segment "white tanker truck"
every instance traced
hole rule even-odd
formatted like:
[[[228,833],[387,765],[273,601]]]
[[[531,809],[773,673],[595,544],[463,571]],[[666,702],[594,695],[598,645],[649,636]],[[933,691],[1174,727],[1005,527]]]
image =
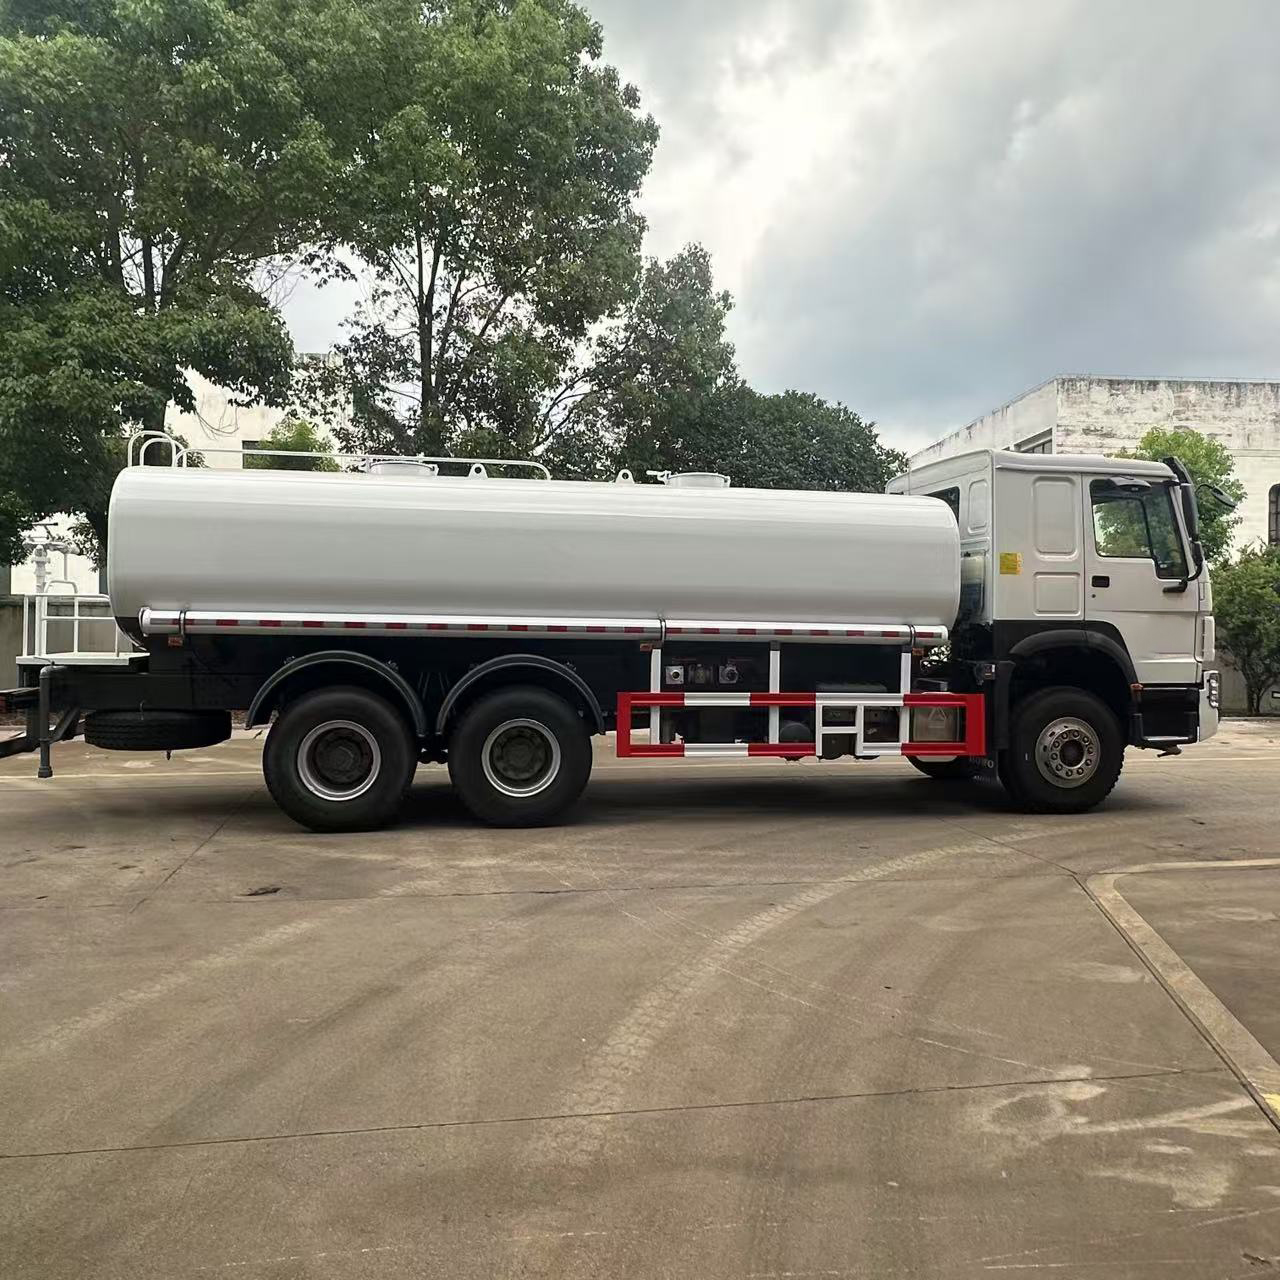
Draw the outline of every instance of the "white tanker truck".
[[[205,747],[227,739],[237,710],[249,726],[270,724],[262,762],[269,790],[286,813],[312,830],[371,829],[393,821],[419,761],[444,762],[465,806],[486,823],[530,826],[554,821],[579,797],[592,767],[591,736],[615,731],[619,757],[779,759],[904,756],[929,778],[999,777],[1017,804],[1034,811],[1082,812],[1111,792],[1128,746],[1172,753],[1215,732],[1218,701],[1211,602],[1191,481],[1181,464],[978,451],[908,472],[883,495],[738,489],[708,474],[608,484],[494,477],[481,465],[452,478],[420,459],[332,473],[131,465],[118,476],[111,500],[107,579],[114,614],[139,651],[119,661],[28,659],[0,707],[27,712],[27,731],[0,751],[40,750],[42,776],[51,776],[50,745],[80,732],[96,747],[150,751]]]

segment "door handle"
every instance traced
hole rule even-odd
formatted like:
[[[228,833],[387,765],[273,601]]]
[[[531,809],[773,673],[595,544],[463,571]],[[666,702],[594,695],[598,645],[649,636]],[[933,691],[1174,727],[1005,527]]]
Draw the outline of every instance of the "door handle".
[[[1091,579],[1091,586],[1095,588],[1106,588],[1110,586],[1110,577],[1105,575],[1094,575]]]

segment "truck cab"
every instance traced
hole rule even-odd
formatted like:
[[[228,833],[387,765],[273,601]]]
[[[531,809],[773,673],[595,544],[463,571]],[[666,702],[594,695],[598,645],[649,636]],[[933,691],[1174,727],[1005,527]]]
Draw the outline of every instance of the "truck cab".
[[[1016,793],[1045,784],[1058,790],[1088,789],[1106,761],[1105,739],[1118,732],[1121,745],[1172,752],[1213,734],[1219,716],[1210,582],[1199,538],[1194,486],[1178,459],[1156,462],[1089,455],[1043,455],[979,449],[914,468],[889,483],[888,492],[934,497],[950,506],[958,524],[961,547],[961,601],[947,656],[935,665],[936,675],[952,689],[980,688],[987,692],[989,762]]]

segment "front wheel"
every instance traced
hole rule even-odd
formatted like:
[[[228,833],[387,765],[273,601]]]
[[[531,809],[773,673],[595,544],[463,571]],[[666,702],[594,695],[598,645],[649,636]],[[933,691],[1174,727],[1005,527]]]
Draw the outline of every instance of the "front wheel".
[[[540,687],[520,686],[491,692],[466,710],[449,743],[448,762],[451,778],[465,806],[480,820],[492,826],[529,827],[550,824],[578,799],[589,777],[592,759],[590,736],[582,719],[568,702]]]
[[[1035,693],[1015,706],[1010,727],[1010,747],[1000,757],[1000,777],[1016,804],[1027,811],[1045,813],[1073,813],[1086,811],[1101,802],[1114,788],[1123,764],[1124,741],[1119,723],[1110,708],[1093,693],[1069,687],[1055,687]]]
[[[388,701],[362,688],[338,687],[312,692],[288,703],[269,730],[263,756],[263,769],[268,788],[281,809],[301,825],[315,831],[351,831],[381,828],[394,820],[416,763],[416,748],[409,725]]]

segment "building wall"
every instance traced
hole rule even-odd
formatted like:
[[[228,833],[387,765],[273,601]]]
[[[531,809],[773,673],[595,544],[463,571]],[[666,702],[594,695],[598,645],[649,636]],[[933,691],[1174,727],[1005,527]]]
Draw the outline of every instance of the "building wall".
[[[1221,442],[1235,456],[1237,475],[1247,491],[1239,510],[1242,521],[1236,532],[1236,546],[1267,540],[1268,497],[1271,487],[1280,483],[1280,382],[1236,382],[1197,380],[1074,377],[1057,379],[1057,419],[1055,452],[1111,453],[1134,445],[1150,427],[1193,428]]]
[[[1011,449],[1053,430],[1057,421],[1058,401],[1058,379],[1053,379],[1005,404],[913,455],[910,460],[911,465],[921,465],[975,449]]]
[[[257,442],[267,435],[284,417],[284,410],[262,406],[238,406],[232,403],[227,391],[195,373],[187,374],[196,402],[195,412],[189,413],[170,405],[166,417],[166,430],[179,436],[204,457],[205,465],[213,468],[238,469],[241,465],[240,452],[247,442]]]
[[[1042,433],[1051,433],[1053,452],[1110,454],[1135,445],[1150,427],[1193,428],[1222,442],[1232,453],[1246,496],[1239,509],[1241,521],[1236,534],[1236,547],[1268,539],[1269,490],[1280,483],[1280,382],[1084,377],[1058,377],[1007,403],[912,456],[911,465],[934,461],[975,448],[1017,448]]]

